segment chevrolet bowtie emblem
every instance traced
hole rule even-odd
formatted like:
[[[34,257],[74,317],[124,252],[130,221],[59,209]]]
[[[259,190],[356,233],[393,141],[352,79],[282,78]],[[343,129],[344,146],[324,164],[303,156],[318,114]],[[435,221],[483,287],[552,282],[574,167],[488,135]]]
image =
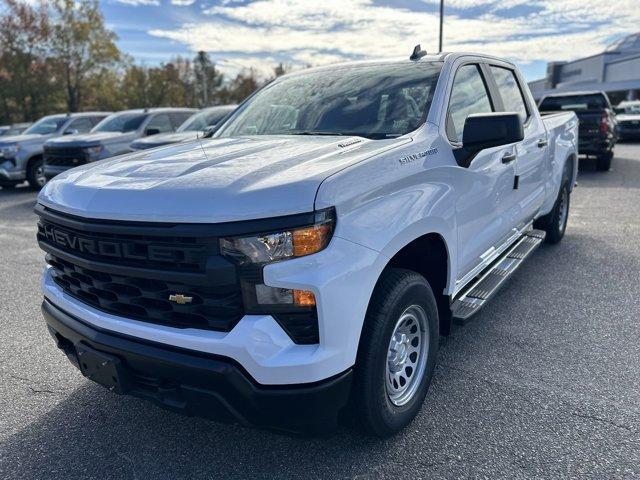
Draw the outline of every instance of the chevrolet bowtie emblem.
[[[193,301],[193,297],[187,296],[180,294],[173,294],[169,296],[169,301],[174,302],[178,304],[184,305],[185,304],[190,303]]]

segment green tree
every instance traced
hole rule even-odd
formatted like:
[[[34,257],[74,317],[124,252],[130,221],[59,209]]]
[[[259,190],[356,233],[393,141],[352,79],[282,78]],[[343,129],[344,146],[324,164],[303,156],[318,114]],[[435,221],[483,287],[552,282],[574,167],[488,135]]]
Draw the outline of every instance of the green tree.
[[[197,104],[200,108],[209,106],[216,101],[216,97],[224,79],[222,74],[217,70],[208,53],[203,51],[199,51],[196,56],[193,63]]]
[[[69,111],[77,111],[82,107],[83,98],[89,77],[105,68],[114,68],[120,59],[120,53],[115,43],[116,37],[115,33],[107,29],[97,0],[54,0],[53,4],[56,17],[51,44],[52,53],[56,58],[61,70],[66,91],[67,106]]]

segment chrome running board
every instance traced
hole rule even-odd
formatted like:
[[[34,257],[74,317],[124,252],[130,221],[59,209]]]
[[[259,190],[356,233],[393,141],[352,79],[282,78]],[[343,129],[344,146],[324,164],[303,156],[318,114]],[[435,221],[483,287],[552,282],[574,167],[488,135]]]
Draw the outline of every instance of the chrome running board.
[[[464,324],[488,302],[504,283],[518,268],[524,261],[544,240],[546,232],[539,230],[528,230],[504,252],[488,267],[464,288],[454,299],[451,306],[454,322],[458,324]]]

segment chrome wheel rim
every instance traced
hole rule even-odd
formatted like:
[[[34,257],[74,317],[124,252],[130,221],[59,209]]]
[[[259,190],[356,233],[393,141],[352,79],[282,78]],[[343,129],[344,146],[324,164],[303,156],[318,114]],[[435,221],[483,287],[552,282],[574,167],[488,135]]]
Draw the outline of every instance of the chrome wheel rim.
[[[36,169],[35,171],[35,175],[34,176],[37,184],[41,187],[45,185],[46,181],[46,179],[44,175],[44,169],[43,165],[39,165]]]
[[[387,395],[392,404],[399,406],[405,405],[415,396],[424,374],[427,361],[429,345],[429,333],[427,315],[423,308],[417,305],[410,305],[400,316],[394,328],[388,347],[385,377],[385,383]]]
[[[568,193],[566,189],[567,188],[563,188],[560,198],[559,212],[558,225],[561,232],[565,229],[568,217]]]

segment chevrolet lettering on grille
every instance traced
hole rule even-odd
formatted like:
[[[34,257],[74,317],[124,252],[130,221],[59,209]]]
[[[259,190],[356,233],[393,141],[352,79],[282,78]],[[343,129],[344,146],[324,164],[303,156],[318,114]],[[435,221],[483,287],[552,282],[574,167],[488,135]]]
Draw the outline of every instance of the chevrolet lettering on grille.
[[[41,234],[46,240],[66,250],[72,250],[81,254],[133,260],[148,260],[162,262],[172,262],[179,260],[197,262],[202,251],[203,247],[180,248],[180,254],[185,258],[177,258],[179,254],[174,247],[141,243],[133,241],[119,241],[93,238],[77,235],[73,232],[64,230],[47,223],[41,223]]]

